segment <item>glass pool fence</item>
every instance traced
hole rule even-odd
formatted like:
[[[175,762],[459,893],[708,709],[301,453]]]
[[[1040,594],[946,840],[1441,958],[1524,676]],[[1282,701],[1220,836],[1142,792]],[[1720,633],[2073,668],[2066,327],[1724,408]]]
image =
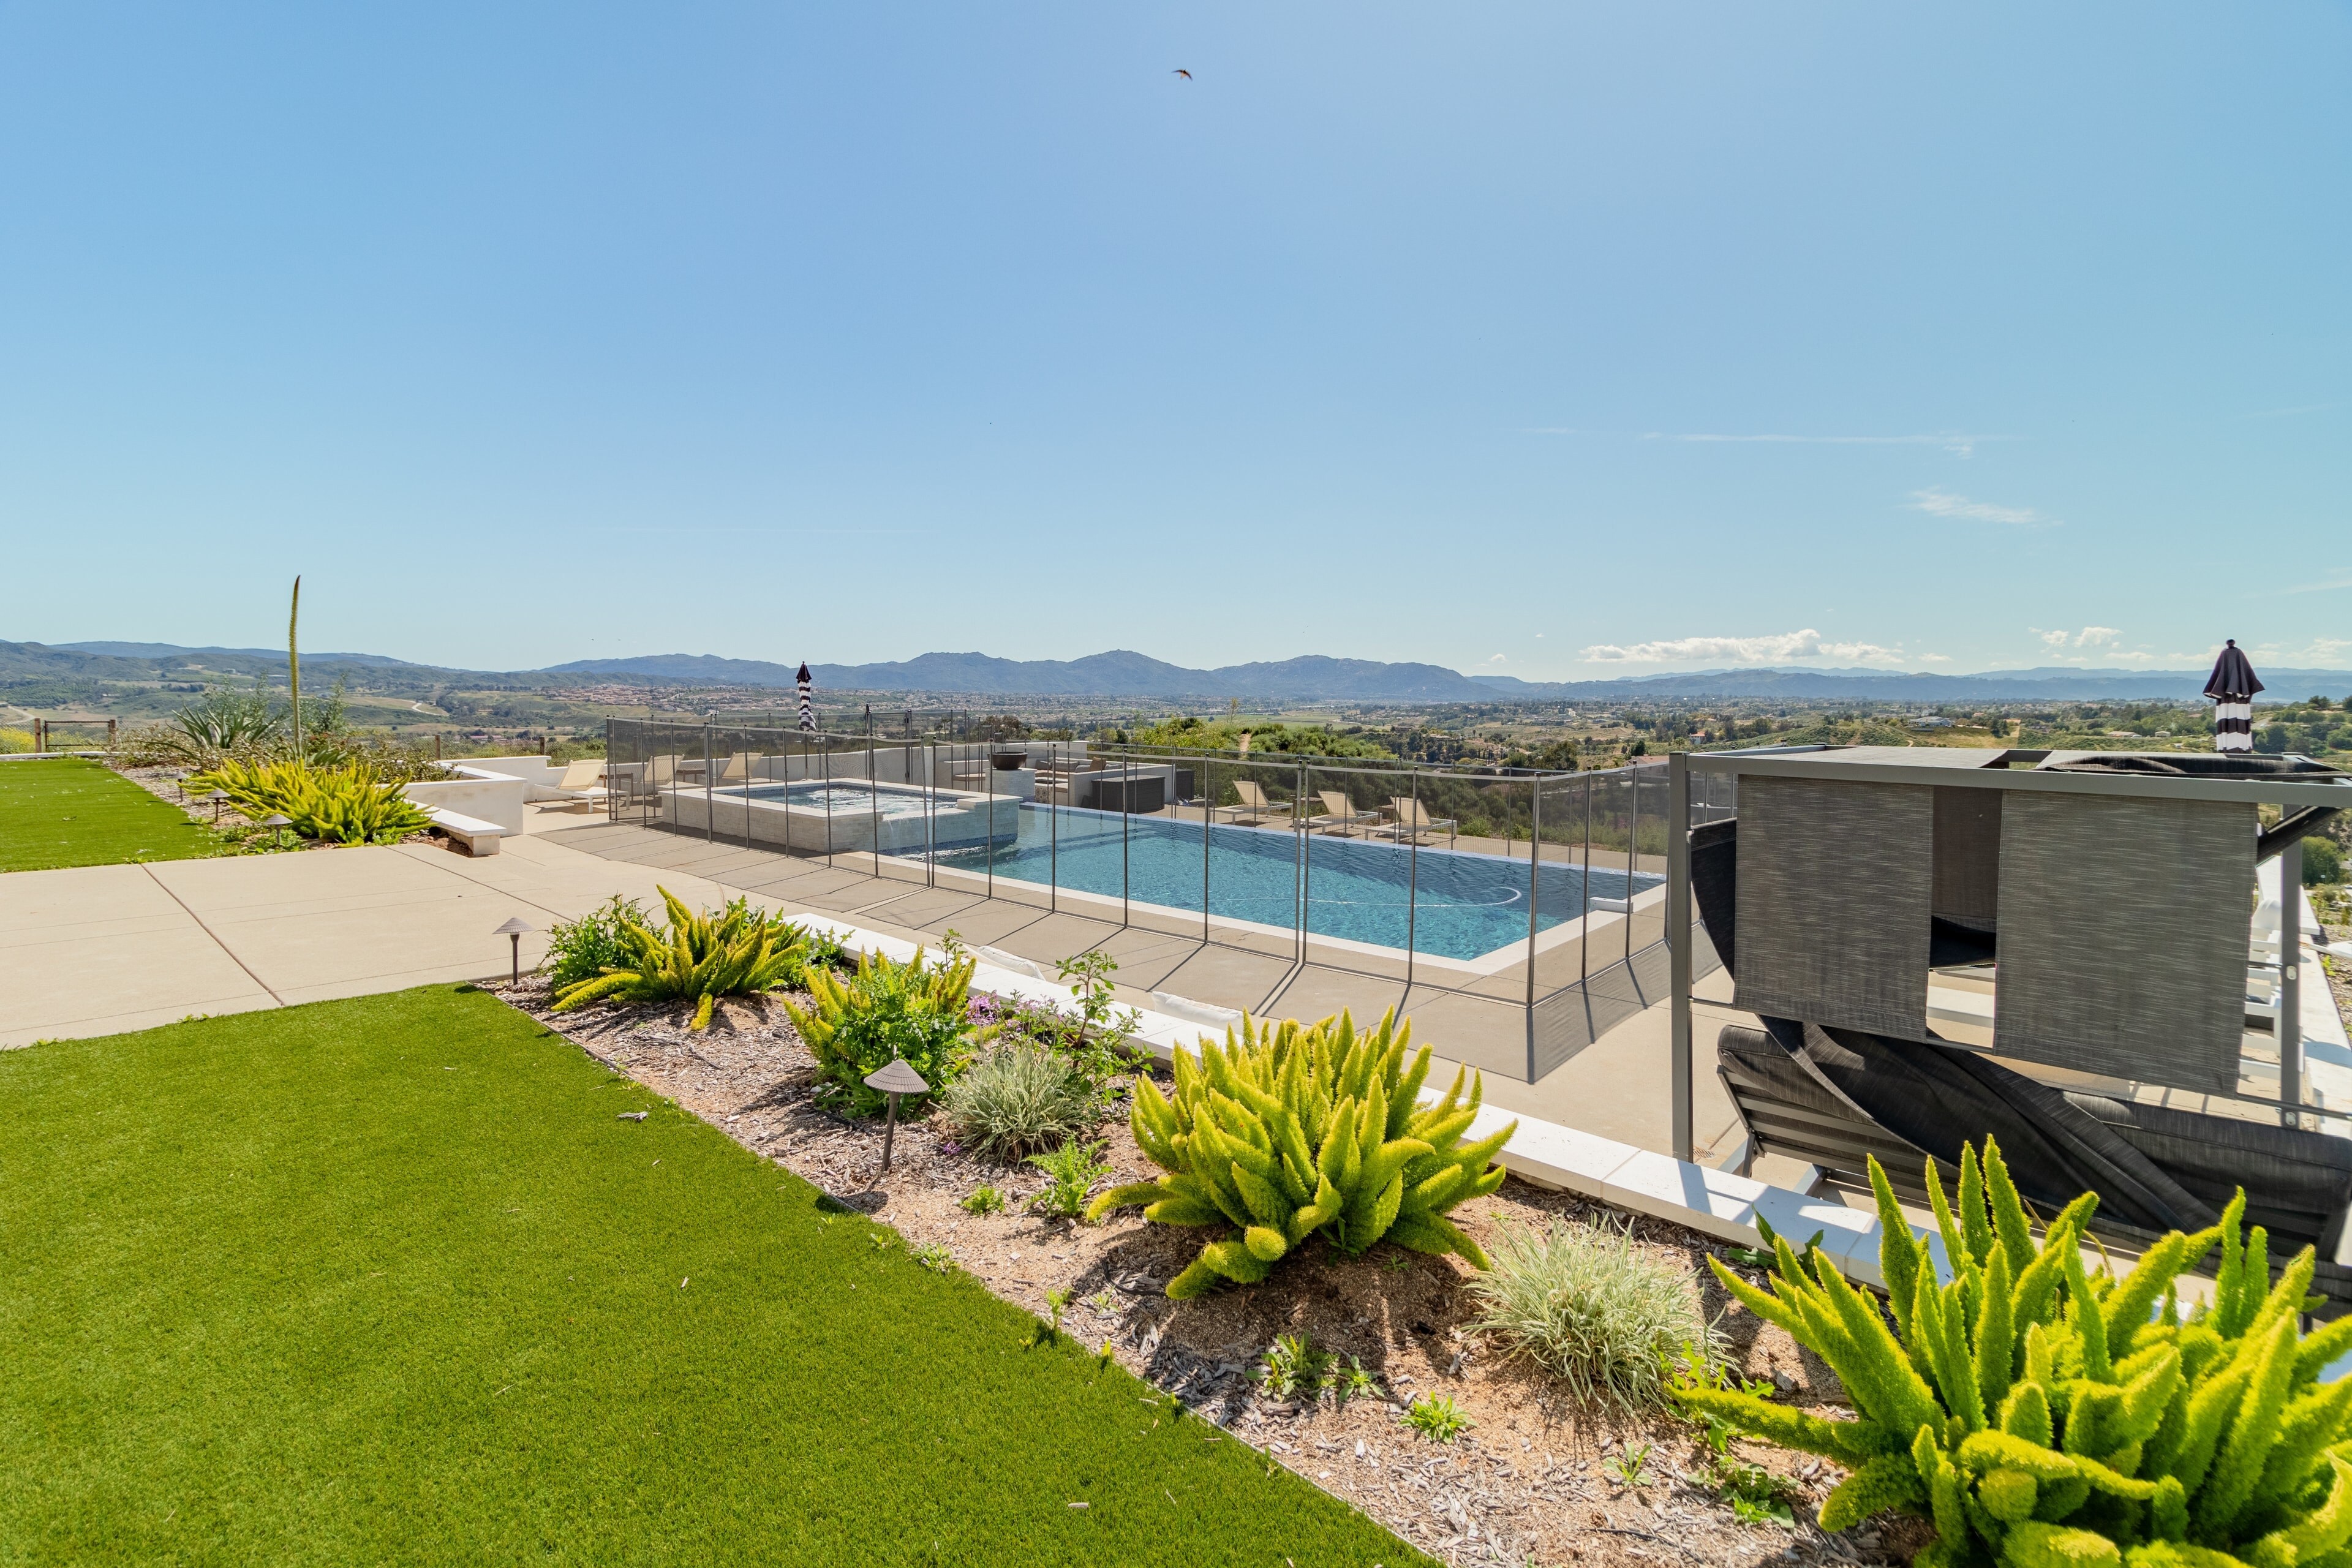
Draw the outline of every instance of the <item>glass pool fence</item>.
[[[970,740],[613,719],[607,728],[610,818],[807,858],[898,881],[958,889],[1269,957],[1514,1005],[1528,1010],[1528,1073],[1538,1077],[1619,1017],[1664,995],[1668,775],[1664,759],[1613,770],[1569,773],[1484,770],[1372,759],[1170,751],[1070,740]],[[1730,814],[1729,781],[1692,773],[1694,826]],[[1694,972],[1715,963],[1698,932]]]

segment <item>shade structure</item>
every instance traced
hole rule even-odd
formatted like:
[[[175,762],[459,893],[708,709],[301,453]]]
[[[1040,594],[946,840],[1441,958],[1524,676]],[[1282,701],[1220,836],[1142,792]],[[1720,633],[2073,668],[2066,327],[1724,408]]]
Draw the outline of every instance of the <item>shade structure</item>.
[[[2264,689],[2244,654],[2231,638],[2227,640],[2204,689],[2204,694],[2215,702],[2215,749],[2220,752],[2249,752],[2252,748],[2251,725],[2252,698]]]
[[[796,679],[798,696],[798,729],[804,733],[815,733],[816,726],[813,705],[811,671],[804,660],[799,667]]]

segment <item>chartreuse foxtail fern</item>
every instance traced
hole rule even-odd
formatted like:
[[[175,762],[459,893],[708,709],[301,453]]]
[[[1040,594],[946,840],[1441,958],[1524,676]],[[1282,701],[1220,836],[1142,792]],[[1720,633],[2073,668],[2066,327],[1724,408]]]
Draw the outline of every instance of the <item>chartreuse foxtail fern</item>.
[[[1484,1268],[1486,1260],[1475,1243],[1444,1216],[1453,1206],[1498,1187],[1505,1173],[1489,1163],[1517,1129],[1517,1122],[1473,1144],[1461,1142],[1478,1110],[1484,1080],[1474,1078],[1465,1102],[1462,1070],[1444,1097],[1424,1110],[1415,1103],[1432,1060],[1425,1046],[1405,1065],[1410,1029],[1389,1014],[1377,1029],[1359,1034],[1345,1013],[1307,1027],[1289,1020],[1271,1026],[1244,1017],[1222,1047],[1203,1039],[1198,1059],[1180,1047],[1173,1054],[1173,1102],[1146,1079],[1139,1079],[1130,1125],[1141,1151],[1166,1173],[1155,1181],[1118,1187],[1094,1200],[1090,1219],[1121,1205],[1145,1205],[1146,1219],[1175,1225],[1229,1227],[1238,1234],[1213,1243],[1167,1287],[1171,1299],[1195,1296],[1222,1279],[1253,1283],[1310,1236],[1319,1234],[1346,1254],[1359,1255],[1383,1238],[1424,1253],[1456,1253]]]
[[[252,763],[228,757],[210,770],[189,776],[184,787],[194,795],[219,790],[249,819],[257,823],[271,815],[284,815],[299,837],[350,845],[388,843],[431,826],[431,818],[394,784],[383,782],[363,763],[338,767],[312,767],[299,762]]]
[[[719,916],[694,913],[665,889],[661,890],[670,921],[667,932],[656,933],[626,909],[616,909],[612,916],[625,952],[624,962],[558,992],[553,1010],[570,1011],[606,998],[628,1002],[689,1000],[695,1003],[691,1028],[707,1028],[718,997],[764,993],[800,975],[804,952],[802,931],[782,918],[751,910],[745,900],[734,900]]]
[[[2272,1287],[2263,1228],[2242,1240],[2242,1193],[2211,1229],[2165,1237],[2123,1278],[2084,1266],[2082,1247],[2095,1194],[2070,1204],[2036,1244],[1996,1145],[1964,1152],[1956,1206],[1930,1163],[1926,1175],[1949,1279],[1906,1225],[1882,1170],[1870,1168],[1884,1229],[1881,1260],[1891,1315],[1845,1281],[1818,1247],[1805,1259],[1780,1238],[1769,1293],[1717,1264],[1725,1289],[1827,1361],[1845,1383],[1858,1418],[1832,1421],[1693,1380],[1676,1392],[1685,1408],[1769,1441],[1831,1458],[1852,1471],[1822,1507],[1821,1524],[1836,1531],[1891,1507],[1928,1516],[1939,1538],[1917,1561],[1941,1568],[2352,1568],[2352,1381],[2318,1385],[2317,1373],[2352,1345],[2352,1318],[2301,1339],[2296,1327],[2315,1270],[2312,1249],[2298,1253]],[[2211,1300],[2183,1313],[2175,1281],[2221,1247]]]

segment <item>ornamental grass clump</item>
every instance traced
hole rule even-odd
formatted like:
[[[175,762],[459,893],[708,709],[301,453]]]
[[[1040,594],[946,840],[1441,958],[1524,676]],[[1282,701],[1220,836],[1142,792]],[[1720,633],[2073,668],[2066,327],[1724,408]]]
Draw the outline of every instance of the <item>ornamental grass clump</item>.
[[[219,789],[246,817],[257,823],[270,815],[284,815],[299,837],[347,845],[386,844],[431,826],[431,818],[394,784],[384,782],[364,764],[320,769],[298,763],[247,763],[232,758],[186,779],[184,788],[194,797]]]
[[[1139,1079],[1129,1123],[1140,1150],[1166,1173],[1155,1181],[1116,1187],[1094,1200],[1090,1220],[1118,1205],[1143,1205],[1148,1221],[1228,1229],[1234,1234],[1212,1243],[1166,1289],[1173,1300],[1196,1296],[1222,1280],[1255,1283],[1314,1234],[1351,1257],[1384,1239],[1423,1253],[1455,1253],[1482,1268],[1488,1263],[1476,1243],[1444,1216],[1456,1205],[1498,1187],[1506,1173],[1489,1163],[1517,1129],[1517,1121],[1475,1143],[1461,1143],[1479,1109],[1484,1079],[1470,1077],[1470,1099],[1464,1102],[1465,1068],[1444,1097],[1425,1110],[1415,1105],[1432,1059],[1427,1046],[1404,1064],[1411,1025],[1399,1026],[1391,1011],[1376,1030],[1359,1034],[1347,1013],[1307,1027],[1293,1020],[1271,1026],[1244,1017],[1222,1048],[1204,1039],[1198,1058],[1175,1050],[1173,1101]]]
[[[961,1146],[984,1157],[1007,1160],[1057,1146],[1095,1127],[1102,1117],[1096,1086],[1083,1071],[1055,1051],[1029,1041],[999,1042],[983,1050],[939,1098],[940,1115]]]
[[[1634,1242],[1630,1226],[1599,1226],[1556,1219],[1544,1227],[1498,1221],[1490,1248],[1490,1268],[1467,1282],[1476,1310],[1473,1326],[1511,1354],[1526,1358],[1562,1380],[1580,1397],[1636,1414],[1665,1404],[1671,1369],[1694,1352],[1708,1363],[1720,1357],[1719,1337],[1705,1318],[1690,1270],[1645,1254]]]
[[[719,997],[758,994],[800,980],[806,950],[801,930],[780,916],[751,910],[743,898],[733,900],[718,915],[694,913],[665,889],[660,889],[668,915],[668,930],[656,933],[629,908],[615,907],[605,912],[605,935],[616,935],[625,954],[619,963],[601,966],[601,973],[558,991],[552,1010],[564,1013],[606,1000],[632,1003],[690,1000],[694,1005],[690,1028],[706,1029]]]
[[[1889,1309],[1846,1283],[1819,1247],[1803,1259],[1780,1237],[1769,1294],[1717,1263],[1717,1277],[1743,1303],[1822,1356],[1844,1382],[1858,1418],[1831,1421],[1695,1380],[1675,1391],[1685,1409],[1770,1442],[1831,1458],[1853,1470],[1821,1509],[1822,1528],[1839,1531],[1886,1508],[1926,1515],[1938,1536],[1916,1562],[1941,1568],[2352,1568],[2352,1381],[2319,1385],[2318,1372],[2352,1346],[2352,1318],[2300,1337],[2315,1254],[2305,1247],[2271,1286],[2264,1229],[2242,1235],[2242,1192],[2210,1229],[2163,1237],[2124,1279],[2083,1262],[2084,1232],[2097,1198],[2086,1194],[2056,1216],[2038,1247],[1997,1146],[1964,1150],[1956,1208],[1931,1162],[1926,1178],[1951,1279],[1939,1278],[1933,1254],[1915,1239],[1882,1170],[1870,1166],[1884,1232],[1881,1260]],[[2183,1312],[2175,1280],[2221,1247],[2211,1301]]]
[[[783,1005],[824,1077],[816,1097],[835,1109],[857,1116],[878,1114],[887,1103],[884,1096],[865,1084],[864,1079],[896,1058],[904,1058],[938,1093],[965,1067],[972,1045],[967,997],[975,965],[971,959],[926,965],[919,948],[910,962],[901,965],[873,952],[863,957],[855,974],[845,978],[817,968],[808,971],[809,1008],[788,1001]]]

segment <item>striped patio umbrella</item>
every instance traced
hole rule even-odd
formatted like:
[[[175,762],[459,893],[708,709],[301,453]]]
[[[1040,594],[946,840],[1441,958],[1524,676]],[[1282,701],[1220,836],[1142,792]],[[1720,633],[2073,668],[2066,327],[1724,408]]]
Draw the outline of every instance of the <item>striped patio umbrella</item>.
[[[799,668],[796,679],[798,694],[798,729],[804,733],[814,733],[817,728],[814,712],[812,691],[812,675],[804,660]]]
[[[2251,720],[2252,697],[2264,689],[2243,652],[2229,638],[2204,689],[2204,694],[2217,704],[2215,715],[2215,751],[2224,752],[2252,751]]]

